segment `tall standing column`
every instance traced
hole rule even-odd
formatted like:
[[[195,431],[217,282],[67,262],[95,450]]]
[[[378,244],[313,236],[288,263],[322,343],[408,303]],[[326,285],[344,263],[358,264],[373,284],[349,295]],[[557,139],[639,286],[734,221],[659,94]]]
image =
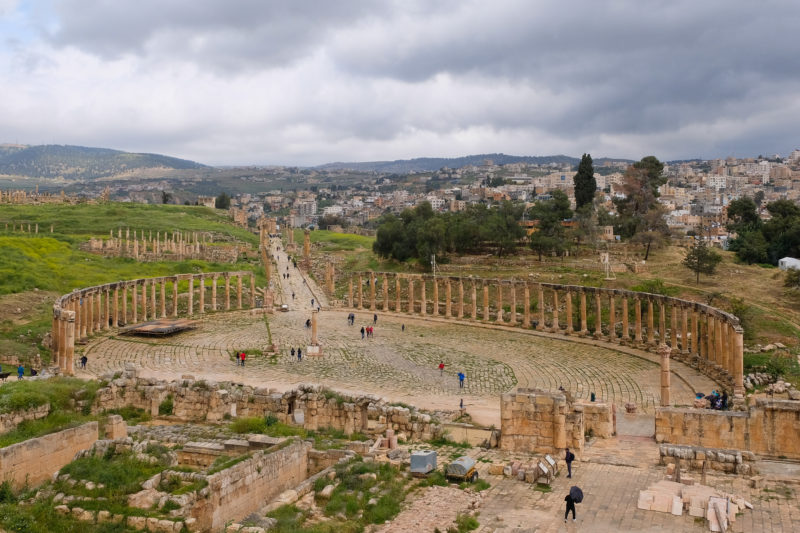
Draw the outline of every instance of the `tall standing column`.
[[[112,325],[113,328],[117,328],[119,325],[119,289],[116,285],[114,288],[113,304]]]
[[[680,305],[681,325],[681,340],[680,344],[682,354],[689,354],[688,333],[688,311],[685,305]]]
[[[253,309],[256,307],[256,296],[255,277],[255,273],[250,273],[250,308]],[[331,288],[330,294],[333,296],[333,291]]]
[[[445,306],[445,318],[452,318],[452,301],[451,303],[452,295],[452,284],[449,278],[445,280],[445,299],[446,297]]]
[[[236,277],[237,288],[236,286],[237,294],[237,309],[239,310],[243,309],[243,290],[242,275],[239,273]]]
[[[671,314],[670,341],[671,347],[674,351],[678,351],[678,344],[677,340],[678,330],[678,308],[673,301],[670,307]]]
[[[160,282],[160,287],[159,285],[160,293],[160,317],[165,319],[167,315],[166,308],[166,279],[162,278]]]
[[[424,277],[420,278],[421,292],[421,298],[420,315],[425,316],[427,312],[427,308],[426,285],[426,281]]]
[[[60,361],[62,373],[69,376],[74,375],[74,357],[75,335],[75,312],[66,311],[66,322],[65,357]]]
[[[666,344],[666,319],[665,306],[663,302],[659,302],[659,344]]]
[[[544,290],[542,285],[538,283],[538,298],[537,303],[539,314],[539,321],[536,329],[541,331],[544,330],[546,326],[545,321],[545,307]]]
[[[634,298],[634,312],[635,316],[634,335],[634,341],[640,344],[642,341],[642,326],[641,305],[641,301],[636,295]]]
[[[60,337],[59,311],[54,307],[53,311],[51,331],[51,352],[56,359],[61,344],[63,344],[63,338]],[[0,198],[2,198],[2,194],[0,191]]]
[[[89,292],[86,299],[87,335],[90,336],[94,333],[95,326],[94,313],[94,292]]]
[[[530,328],[530,291],[529,286],[526,281],[523,286],[524,309],[523,310],[523,322],[522,326],[525,328]]]
[[[187,312],[187,316],[193,316],[193,310],[194,304],[193,306],[194,288],[194,277],[190,276],[188,279],[188,295]],[[226,275],[226,290],[228,287],[227,285],[228,279]],[[227,303],[229,304],[229,298]],[[229,309],[229,305],[228,305],[227,309]]]
[[[432,315],[436,317],[439,316],[439,284],[437,278],[434,277],[432,280],[433,288]]]
[[[472,320],[478,320],[477,293],[477,281],[473,280],[471,284],[471,316]]]
[[[463,280],[459,277],[458,284],[458,301],[457,314],[457,318],[462,319],[464,316],[464,291]]]
[[[389,311],[390,307],[389,306],[389,289],[388,278],[386,274],[383,274],[382,280],[383,298],[383,311]]]
[[[110,328],[111,306],[110,296],[111,294],[109,286],[106,285],[104,295],[104,305],[105,303],[104,319],[102,325],[102,330],[107,330]]]
[[[229,311],[231,307],[230,288],[230,275],[226,273],[224,276],[225,286],[225,311]]]
[[[199,305],[198,312],[200,315],[204,315],[205,305],[205,279],[202,274],[199,278]]]
[[[217,286],[218,282],[218,276],[213,274],[212,279],[212,310],[215,311],[218,309],[218,290]]]
[[[715,317],[715,329],[714,336],[715,358],[714,358],[716,365],[724,368],[724,362],[723,358],[724,354],[723,325],[722,319],[718,317]]]
[[[707,328],[707,343],[706,358],[708,362],[712,364],[716,363],[715,341],[714,337],[716,329],[715,325],[715,321],[714,317],[709,313],[706,318]]]
[[[316,310],[312,310],[311,323],[311,346],[318,346],[318,342],[317,327],[318,329],[317,322],[317,317],[318,313]]]
[[[483,289],[483,317],[482,317],[484,321],[488,321],[490,319],[489,312],[489,288],[488,283],[484,282]]]
[[[699,329],[698,325],[699,325],[698,311],[695,309],[691,309],[692,322],[691,345],[691,352],[696,355],[699,355],[698,348]]]
[[[363,307],[363,280],[360,274],[357,278],[358,284],[358,309],[362,309]]]
[[[745,390],[743,384],[743,330],[739,325],[734,328],[733,346],[732,351],[733,362],[734,394],[735,398],[743,401]]]
[[[655,340],[654,315],[653,302],[651,298],[648,298],[647,303],[647,340],[648,344],[654,344]]]
[[[158,317],[158,304],[156,296],[157,286],[157,281],[152,279],[151,284],[151,302],[152,318],[155,319]]]
[[[402,289],[401,278],[399,275],[395,275],[395,292],[396,290],[395,299],[395,312],[399,313],[402,312]]]
[[[615,297],[613,292],[609,292],[609,337],[612,342],[617,342],[616,325],[616,316],[615,301]]]
[[[593,295],[594,295],[596,309],[595,330],[595,337],[602,337],[602,299],[599,291],[594,291]]]
[[[731,364],[732,359],[730,355],[731,341],[730,334],[730,326],[726,321],[722,321],[721,331],[722,333],[721,337],[722,341],[722,363],[725,370],[731,376],[733,375],[733,371]]]
[[[630,340],[629,319],[629,304],[628,297],[625,293],[622,298],[622,307],[621,311],[622,315],[622,326],[621,337],[623,342],[626,342]]]
[[[552,318],[553,316],[552,332],[560,332],[559,317],[559,309],[560,301],[559,294],[557,289],[553,289],[553,311]]]
[[[172,284],[172,316],[177,318],[178,314],[179,290],[179,279],[176,275],[171,278]]]
[[[369,275],[370,289],[370,309],[375,312],[376,309],[376,276],[371,271]]]
[[[660,356],[661,366],[661,400],[660,405],[667,408],[670,404],[670,356],[671,350],[667,345],[662,343],[658,348],[658,352]]]
[[[408,287],[408,314],[414,314],[415,310],[415,302],[414,300],[415,296],[415,292],[414,281],[413,277],[409,277],[407,285]]]
[[[517,326],[517,315],[516,292],[516,284],[512,281],[510,285],[510,321],[512,326]]]
[[[496,289],[497,311],[497,322],[502,323],[504,322],[503,292],[503,287],[502,282],[498,282]]]
[[[348,307],[350,308],[354,307],[353,290],[353,276],[351,275],[348,282]]]
[[[147,299],[147,288],[148,282],[145,278],[142,282],[141,289],[142,311],[142,320],[146,322],[148,320]]]
[[[123,284],[122,299],[122,319],[121,321],[122,325],[127,325],[128,321],[127,303],[128,301],[128,286]]]
[[[572,292],[567,288],[565,296],[565,304],[566,324],[566,328],[565,333],[569,335],[574,333],[573,319],[572,296]]]
[[[581,332],[580,330],[581,335],[588,335],[589,333],[588,329],[587,312],[587,299],[585,289],[580,289],[580,316],[581,326],[580,324]]]

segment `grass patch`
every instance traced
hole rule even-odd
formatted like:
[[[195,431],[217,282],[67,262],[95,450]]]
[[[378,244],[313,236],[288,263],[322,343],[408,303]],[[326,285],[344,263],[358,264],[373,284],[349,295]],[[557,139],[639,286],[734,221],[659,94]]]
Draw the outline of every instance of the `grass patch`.
[[[168,394],[166,398],[159,404],[159,415],[164,416],[172,415],[174,408],[174,399],[172,394]]]
[[[231,467],[250,458],[252,454],[245,454],[245,455],[234,457],[221,456],[213,463],[207,473],[211,475]]]
[[[230,428],[233,432],[238,434],[255,433],[262,433],[266,430],[267,426],[265,418],[259,417],[242,417],[235,420],[230,424]]]
[[[162,463],[152,464],[148,462],[137,460],[130,452],[118,455],[95,456],[81,458],[70,463],[61,469],[61,474],[69,474],[72,479],[91,481],[97,484],[102,483],[106,488],[93,490],[93,495],[103,497],[126,504],[125,496],[141,490],[141,483],[164,469],[166,465]],[[70,489],[68,485],[59,482],[56,487],[67,493],[74,492],[77,488]]]
[[[128,425],[137,425],[151,420],[151,414],[144,409],[130,406],[126,406],[121,408],[106,410],[105,414],[111,415],[113,414],[122,416]]]
[[[444,435],[426,442],[431,446],[440,447],[447,446],[464,449],[473,447],[469,443],[465,442],[457,442],[450,439],[445,435]]]
[[[95,420],[95,417],[89,416],[68,411],[57,411],[40,420],[27,420],[20,423],[15,429],[0,436],[0,448],[67,429],[78,426],[84,423]]]
[[[448,486],[449,484],[444,473],[439,470],[435,470],[427,475],[424,479],[419,482],[418,486],[422,487],[439,486]]]
[[[535,491],[536,491],[544,493],[549,493],[553,491],[552,487],[548,485],[538,483],[533,487]]]
[[[458,514],[455,521],[457,526],[448,528],[448,533],[466,533],[473,530],[477,529],[480,525],[478,521],[475,517],[465,514]]]
[[[72,409],[73,400],[83,400],[90,404],[94,401],[95,394],[100,385],[98,382],[81,380],[76,378],[59,377],[46,380],[28,381],[16,381],[10,382],[0,387],[0,413],[12,412],[40,406],[49,402],[52,410],[61,410]]]

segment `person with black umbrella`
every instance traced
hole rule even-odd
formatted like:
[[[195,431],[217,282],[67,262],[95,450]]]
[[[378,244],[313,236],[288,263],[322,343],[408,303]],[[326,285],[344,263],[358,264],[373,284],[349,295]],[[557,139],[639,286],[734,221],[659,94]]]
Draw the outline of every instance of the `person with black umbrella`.
[[[572,486],[568,494],[565,498],[566,505],[565,516],[564,521],[567,522],[569,513],[571,510],[573,517],[573,522],[577,521],[576,520],[576,511],[575,504],[581,502],[583,498],[583,494],[581,489],[576,486]]]

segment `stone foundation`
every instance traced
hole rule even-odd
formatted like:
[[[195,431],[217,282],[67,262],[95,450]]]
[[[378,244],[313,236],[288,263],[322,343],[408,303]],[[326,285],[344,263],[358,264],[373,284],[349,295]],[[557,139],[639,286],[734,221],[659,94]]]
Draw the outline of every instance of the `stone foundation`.
[[[694,446],[670,445],[661,444],[659,448],[660,460],[661,465],[676,464],[679,460],[681,469],[697,471],[711,470],[746,475],[757,473],[754,464],[756,458],[754,453],[745,451],[718,449],[712,449]]]
[[[15,488],[20,488],[26,485],[36,485],[47,480],[62,467],[72,461],[77,453],[91,447],[98,438],[98,422],[90,422],[80,426],[26,441],[0,449],[0,477],[2,481],[9,480]]]
[[[725,449],[751,451],[760,455],[800,459],[800,402],[788,400],[772,400],[762,399],[745,411],[735,412],[698,409],[658,408],[656,412],[656,438],[657,442]]]
[[[28,420],[38,420],[47,417],[50,411],[50,404],[44,404],[44,405],[31,409],[23,411],[18,411],[0,414],[0,433],[5,433],[14,429],[22,422]]]

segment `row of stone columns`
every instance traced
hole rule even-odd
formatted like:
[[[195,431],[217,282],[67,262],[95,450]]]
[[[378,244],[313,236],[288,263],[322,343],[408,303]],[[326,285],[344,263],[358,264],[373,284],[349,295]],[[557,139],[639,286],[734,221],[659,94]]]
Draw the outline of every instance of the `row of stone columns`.
[[[232,306],[232,280],[234,284],[235,309],[244,309],[244,295],[243,278],[249,276],[249,307],[255,307],[255,276],[249,272],[233,272],[229,273],[191,274],[120,282],[76,291],[60,298],[54,308],[51,338],[54,362],[68,375],[74,374],[73,360],[74,344],[98,332],[134,323],[162,318],[195,315],[195,281],[199,282],[197,313],[202,314],[206,312],[206,280],[211,284],[211,311],[230,310]],[[185,310],[179,310],[180,293],[179,288],[183,281],[187,282]],[[220,281],[224,282],[223,300],[219,302],[218,289]],[[171,284],[171,302],[167,297],[167,284]]]
[[[568,335],[591,336],[600,340],[655,350],[658,345],[667,345],[673,357],[681,358],[717,379],[731,379],[735,395],[743,395],[743,332],[735,318],[711,307],[670,297],[621,290],[510,281],[405,275],[368,272],[353,275],[348,282],[347,305],[359,309],[391,311],[448,318],[464,318],[527,328],[535,326],[537,330]],[[532,316],[531,290],[536,290],[536,320]],[[469,289],[470,297],[465,299],[465,286]],[[522,309],[521,321],[518,310],[520,302]],[[444,288],[444,303],[439,299]],[[394,298],[389,294],[394,285]],[[509,312],[503,307],[507,301]]]

